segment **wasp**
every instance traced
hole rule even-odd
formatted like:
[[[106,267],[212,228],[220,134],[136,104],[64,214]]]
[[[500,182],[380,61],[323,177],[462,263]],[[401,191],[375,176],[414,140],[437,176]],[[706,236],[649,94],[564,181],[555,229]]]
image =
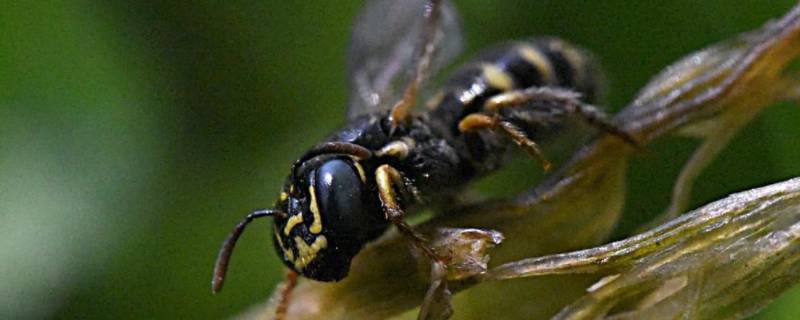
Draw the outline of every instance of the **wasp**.
[[[552,166],[539,147],[570,128],[567,119],[579,119],[602,132],[612,134],[632,143],[632,139],[593,104],[602,89],[602,74],[596,62],[586,50],[560,39],[548,37],[502,43],[483,52],[452,74],[440,89],[426,99],[424,112],[414,108],[427,90],[428,77],[458,55],[462,41],[458,15],[451,3],[439,0],[372,0],[367,3],[355,22],[348,55],[350,95],[347,111],[348,123],[300,157],[292,166],[274,207],[254,211],[241,220],[224,242],[215,267],[212,288],[215,293],[221,289],[229,260],[237,240],[251,221],[264,217],[273,217],[274,248],[285,265],[296,274],[318,281],[337,281],[347,277],[351,261],[365,244],[381,236],[392,225],[433,263],[443,262],[430,248],[425,238],[406,222],[407,213],[422,209],[450,204],[471,182],[500,168],[522,150],[533,157],[548,171]]]

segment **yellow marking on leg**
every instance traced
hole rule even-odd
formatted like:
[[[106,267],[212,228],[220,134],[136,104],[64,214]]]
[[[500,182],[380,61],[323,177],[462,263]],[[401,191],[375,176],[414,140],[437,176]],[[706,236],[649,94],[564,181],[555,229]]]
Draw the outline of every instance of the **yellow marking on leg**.
[[[470,114],[465,117],[459,122],[458,127],[460,132],[464,133],[480,129],[489,128],[493,128],[497,126],[497,120],[489,116],[483,114],[473,113],[475,114]]]
[[[315,190],[313,186],[309,186],[309,192],[311,200],[310,205],[310,210],[313,215],[313,221],[309,231],[315,234],[319,234],[322,230],[322,220],[317,202],[316,193],[315,195]]]
[[[535,67],[542,76],[545,83],[552,84],[556,83],[555,73],[549,60],[541,51],[534,47],[526,44],[524,44],[519,47],[518,51],[522,58]]]
[[[298,249],[299,256],[294,261],[295,269],[299,271],[302,270],[315,259],[319,251],[326,248],[328,244],[327,239],[324,235],[318,235],[315,240],[311,245],[307,244],[301,237],[297,236],[294,238],[296,246]]]
[[[495,130],[505,135],[542,164],[544,170],[548,171],[552,168],[552,164],[545,158],[538,145],[533,140],[529,139],[523,131],[511,123],[506,121],[500,121],[496,118],[483,114],[476,113],[466,116],[459,124],[459,128],[460,132],[468,132],[483,129],[488,129]]]
[[[484,77],[491,87],[503,91],[508,91],[514,89],[514,82],[511,76],[500,68],[494,65],[490,64],[482,64],[481,69]]]
[[[293,228],[298,224],[302,223],[303,221],[302,213],[298,213],[298,214],[292,216],[288,219],[287,223],[284,228],[284,234],[288,236]]]
[[[387,144],[378,151],[375,155],[382,156],[388,156],[396,158],[403,159],[408,156],[408,154],[410,151],[410,146],[406,142],[397,140],[399,141],[393,141]]]
[[[403,185],[402,178],[396,170],[389,165],[385,164],[376,169],[375,177],[378,188],[379,197],[384,207],[384,213],[387,220],[391,219],[392,215],[400,211],[400,205],[397,201],[397,196],[393,187],[393,186],[402,187]]]
[[[523,92],[518,90],[510,92],[499,94],[494,96],[487,100],[484,104],[484,109],[489,112],[493,113],[498,111],[502,108],[507,106],[516,105],[530,98]]]

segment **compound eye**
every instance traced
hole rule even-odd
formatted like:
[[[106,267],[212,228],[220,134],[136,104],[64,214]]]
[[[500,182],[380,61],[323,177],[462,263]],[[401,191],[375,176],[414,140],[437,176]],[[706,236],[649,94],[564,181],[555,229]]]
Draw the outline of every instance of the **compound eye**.
[[[321,213],[325,218],[325,225],[335,233],[355,235],[359,231],[350,229],[362,222],[365,214],[362,199],[363,187],[360,175],[356,168],[357,164],[348,159],[330,159],[317,169],[314,181],[317,201]]]

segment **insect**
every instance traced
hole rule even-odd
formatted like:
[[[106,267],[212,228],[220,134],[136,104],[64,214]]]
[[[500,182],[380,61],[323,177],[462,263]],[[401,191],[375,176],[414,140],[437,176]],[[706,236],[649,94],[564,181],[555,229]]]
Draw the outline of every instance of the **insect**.
[[[347,277],[351,261],[365,244],[383,234],[392,225],[433,263],[442,263],[423,237],[405,222],[406,213],[417,209],[449,203],[473,181],[502,167],[521,149],[536,159],[547,171],[551,166],[536,142],[546,142],[566,129],[566,119],[579,119],[605,133],[609,133],[633,143],[627,135],[608,120],[604,113],[591,105],[602,85],[599,68],[583,49],[557,38],[544,38],[505,43],[489,49],[455,72],[436,94],[429,96],[424,113],[411,111],[425,91],[427,78],[457,55],[462,41],[457,13],[449,2],[433,0],[374,0],[368,2],[356,21],[349,51],[348,73],[351,92],[347,111],[348,124],[308,151],[293,164],[274,208],[257,210],[245,217],[224,242],[215,269],[211,290],[220,291],[235,243],[248,224],[256,218],[273,217],[274,247],[284,264],[299,275],[319,281],[337,281]]]

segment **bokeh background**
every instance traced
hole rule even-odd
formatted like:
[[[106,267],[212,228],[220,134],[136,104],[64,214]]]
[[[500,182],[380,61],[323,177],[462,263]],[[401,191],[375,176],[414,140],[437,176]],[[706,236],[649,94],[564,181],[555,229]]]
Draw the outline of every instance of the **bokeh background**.
[[[240,242],[224,292],[211,296],[208,282],[218,246],[235,223],[251,209],[272,205],[291,160],[343,121],[346,97],[344,61],[349,29],[361,1],[85,1],[6,1],[0,2],[0,318],[113,318],[117,319],[218,318],[234,315],[267,297],[283,274],[272,248],[266,223],[256,223]],[[577,0],[503,1],[457,0],[468,39],[465,56],[496,41],[547,34],[560,36],[593,49],[606,68],[611,86],[608,109],[619,110],[654,73],[684,54],[759,25],[786,12],[794,0],[759,0],[583,1]],[[732,192],[800,175],[800,144],[795,134],[800,121],[800,107],[786,105],[773,108],[748,127],[702,176],[696,188],[696,206]],[[630,201],[616,236],[622,237],[667,205],[671,184],[695,142],[671,138],[655,145],[632,164]],[[756,318],[767,319],[796,319],[800,314],[800,290],[793,290]],[[513,171],[536,172],[529,166],[516,165],[504,179],[506,187],[518,189],[531,185],[531,175]],[[484,187],[497,195],[508,191],[489,185]]]

